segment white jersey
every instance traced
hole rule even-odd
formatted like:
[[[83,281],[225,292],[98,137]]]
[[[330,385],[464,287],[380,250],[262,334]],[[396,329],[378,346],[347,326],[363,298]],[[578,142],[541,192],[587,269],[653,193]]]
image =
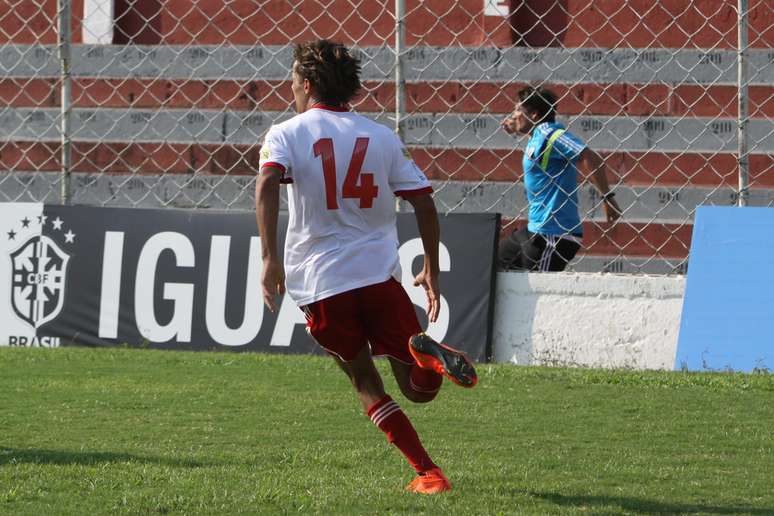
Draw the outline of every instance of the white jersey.
[[[398,137],[388,128],[352,112],[318,105],[285,122],[272,126],[266,135],[261,151],[260,166],[271,165],[284,170],[282,181],[288,184],[289,223],[285,243],[284,260],[287,292],[300,307],[340,293],[385,281],[392,275],[400,282],[400,269],[394,195],[407,196],[432,192],[429,181],[412,160]]]

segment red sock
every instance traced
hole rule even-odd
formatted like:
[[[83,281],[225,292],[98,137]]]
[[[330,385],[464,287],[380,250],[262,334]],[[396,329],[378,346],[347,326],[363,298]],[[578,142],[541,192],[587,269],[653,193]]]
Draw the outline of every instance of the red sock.
[[[409,420],[400,408],[389,396],[385,397],[375,403],[368,409],[367,414],[374,424],[386,434],[388,441],[396,446],[404,455],[412,466],[418,473],[422,473],[432,468],[436,467],[423,447],[415,430]]]
[[[442,385],[443,376],[431,370],[423,369],[416,363],[412,367],[410,373],[410,384],[413,390],[424,393],[438,393]]]

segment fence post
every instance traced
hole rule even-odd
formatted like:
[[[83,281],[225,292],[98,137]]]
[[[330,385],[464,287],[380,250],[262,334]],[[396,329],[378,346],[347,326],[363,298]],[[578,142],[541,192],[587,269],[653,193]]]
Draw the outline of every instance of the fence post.
[[[60,65],[61,121],[61,168],[60,201],[64,206],[71,203],[71,143],[70,139],[71,123],[71,28],[71,0],[57,0],[58,56]]]
[[[403,114],[405,111],[405,79],[403,74],[402,59],[402,54],[405,43],[405,0],[396,0],[395,3],[395,131],[399,138],[403,141]],[[401,212],[401,203],[400,198],[396,195],[395,202],[395,212]]]
[[[405,0],[396,0],[395,5],[395,105],[395,131],[402,140],[403,135],[402,120],[405,109],[405,79],[403,73],[402,58],[402,54],[405,44]]]
[[[748,33],[748,0],[738,0],[738,57],[737,61],[738,105],[738,206],[747,206],[749,195],[749,165],[748,142],[749,109],[747,61]]]

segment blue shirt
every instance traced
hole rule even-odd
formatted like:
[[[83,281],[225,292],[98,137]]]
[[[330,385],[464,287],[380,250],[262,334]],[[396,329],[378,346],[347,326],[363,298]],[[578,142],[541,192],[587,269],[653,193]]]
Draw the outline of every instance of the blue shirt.
[[[564,125],[554,122],[544,122],[535,127],[527,144],[523,159],[524,181],[529,207],[528,228],[530,232],[546,235],[569,235],[582,236],[582,229],[578,207],[576,164],[579,156],[586,146],[580,139],[565,130]],[[543,170],[544,152],[548,152],[547,166]]]

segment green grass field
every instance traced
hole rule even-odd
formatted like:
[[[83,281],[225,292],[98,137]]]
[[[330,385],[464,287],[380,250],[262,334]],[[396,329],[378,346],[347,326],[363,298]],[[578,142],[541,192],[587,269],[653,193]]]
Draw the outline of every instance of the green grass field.
[[[695,374],[660,372],[633,372],[481,365],[479,386],[467,391],[447,383],[435,402],[417,406],[403,399],[390,376],[386,386],[411,418],[433,458],[447,472],[455,490],[432,498],[402,491],[413,475],[403,458],[361,412],[346,378],[329,358],[247,354],[168,352],[125,349],[0,349],[0,512],[6,514],[233,514],[238,513],[407,514],[774,514],[774,375]]]

